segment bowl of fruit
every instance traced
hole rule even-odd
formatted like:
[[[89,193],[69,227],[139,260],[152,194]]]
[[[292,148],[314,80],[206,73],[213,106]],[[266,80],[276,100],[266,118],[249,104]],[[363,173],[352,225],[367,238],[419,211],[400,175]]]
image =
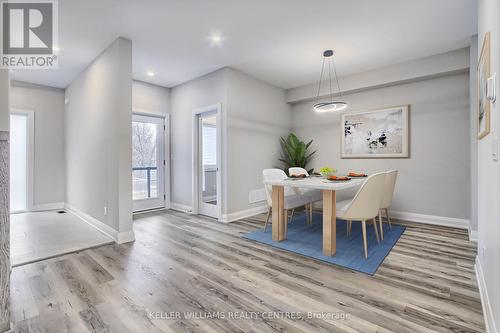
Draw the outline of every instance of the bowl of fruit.
[[[324,167],[320,169],[320,174],[325,178],[327,178],[334,175],[337,171],[338,170],[328,167]]]

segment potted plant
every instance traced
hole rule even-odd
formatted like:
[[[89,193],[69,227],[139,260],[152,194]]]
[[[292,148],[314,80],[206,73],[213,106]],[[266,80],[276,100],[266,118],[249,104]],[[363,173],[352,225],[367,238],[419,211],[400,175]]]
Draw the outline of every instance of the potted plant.
[[[307,170],[307,165],[316,151],[309,152],[309,148],[314,140],[309,141],[307,144],[300,140],[298,138],[295,134],[291,133],[285,138],[281,137],[280,141],[282,149],[280,161],[284,163],[284,170],[288,175],[288,169],[292,167],[299,167],[303,168]],[[314,169],[310,169],[307,173],[312,174]]]

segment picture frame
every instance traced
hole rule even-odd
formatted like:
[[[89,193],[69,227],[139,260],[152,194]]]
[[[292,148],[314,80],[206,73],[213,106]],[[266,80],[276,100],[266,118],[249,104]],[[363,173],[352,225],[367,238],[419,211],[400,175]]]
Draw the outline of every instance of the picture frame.
[[[484,37],[480,56],[478,62],[477,68],[478,90],[477,129],[478,140],[480,140],[490,133],[490,121],[491,105],[490,101],[487,97],[487,81],[490,76],[490,32],[487,32]]]
[[[342,114],[341,119],[341,159],[366,158],[408,158],[410,155],[410,140],[409,105],[402,105],[367,111],[347,113]]]

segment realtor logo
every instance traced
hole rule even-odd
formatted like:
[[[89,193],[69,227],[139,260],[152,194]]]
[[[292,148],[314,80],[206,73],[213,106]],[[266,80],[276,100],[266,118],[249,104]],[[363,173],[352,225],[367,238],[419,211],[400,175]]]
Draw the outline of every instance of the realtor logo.
[[[23,69],[52,69],[57,68],[57,56],[54,52],[54,47],[57,41],[57,4],[56,0],[23,1],[24,0],[12,1],[7,1],[3,0],[1,4],[2,32],[2,47],[0,67],[4,68]]]

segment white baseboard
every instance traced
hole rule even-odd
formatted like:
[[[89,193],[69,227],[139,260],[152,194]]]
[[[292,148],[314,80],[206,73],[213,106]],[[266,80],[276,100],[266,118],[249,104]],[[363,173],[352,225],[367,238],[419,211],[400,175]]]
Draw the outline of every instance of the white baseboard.
[[[133,231],[131,230],[132,231],[124,232],[119,232],[117,236],[116,243],[121,244],[127,243],[135,241],[135,235]]]
[[[495,319],[493,314],[493,310],[490,303],[487,289],[483,273],[482,265],[479,256],[477,256],[476,261],[475,268],[478,285],[481,298],[481,302],[484,316],[485,317],[486,331],[488,333],[498,333],[496,328]]]
[[[187,205],[176,203],[172,203],[174,202],[170,203],[170,209],[186,213],[191,213],[192,211],[192,207]]]
[[[478,242],[478,231],[476,230],[471,230],[469,227],[469,240],[473,242]]]
[[[116,243],[121,244],[133,241],[135,240],[135,237],[133,231],[123,232],[119,232],[111,227],[89,215],[83,212],[70,204],[66,203],[65,206],[66,210],[78,217],[85,222],[96,229],[114,240]]]
[[[389,210],[390,217],[398,219],[414,222],[452,227],[464,229],[469,229],[469,220],[449,217],[438,216],[422,214],[406,212],[395,211]]]
[[[226,223],[233,222],[241,219],[250,217],[259,214],[264,213],[268,211],[268,207],[266,203],[265,205],[262,205],[248,209],[228,214],[222,214],[220,221]]]
[[[60,210],[64,209],[65,205],[65,203],[63,202],[57,202],[53,203],[43,204],[38,205],[34,205],[30,210],[30,211],[35,212],[45,211],[56,210]]]

